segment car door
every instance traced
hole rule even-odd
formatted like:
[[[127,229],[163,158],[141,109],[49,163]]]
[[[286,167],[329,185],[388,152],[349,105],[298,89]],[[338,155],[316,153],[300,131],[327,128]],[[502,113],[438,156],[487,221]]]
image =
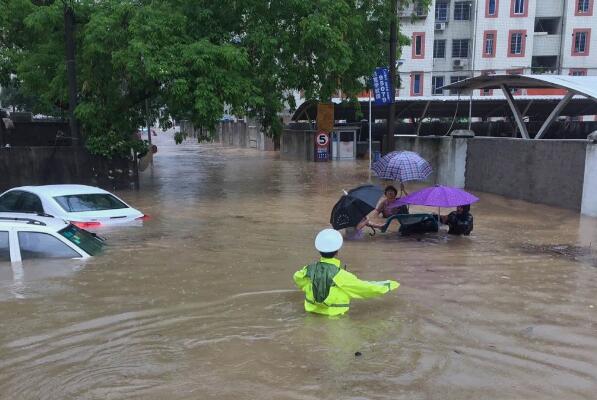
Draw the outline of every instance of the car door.
[[[46,258],[83,258],[82,254],[76,251],[69,245],[65,243],[60,239],[49,233],[43,232],[23,230],[19,230],[17,233],[20,258],[24,260]]]
[[[10,230],[0,227],[0,262],[11,262],[11,256],[10,235]]]

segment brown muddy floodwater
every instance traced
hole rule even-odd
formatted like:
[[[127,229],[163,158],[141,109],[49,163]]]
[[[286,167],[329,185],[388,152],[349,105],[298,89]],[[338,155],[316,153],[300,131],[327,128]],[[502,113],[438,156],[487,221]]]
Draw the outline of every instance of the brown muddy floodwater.
[[[398,291],[376,300],[355,301],[348,315],[337,320],[304,313],[301,294],[293,287],[292,272],[317,257],[311,244],[317,231],[327,225],[330,209],[344,189],[368,181],[367,162],[312,163],[279,161],[278,155],[189,143],[179,146],[163,139],[153,172],[145,171],[140,192],[124,191],[118,194],[153,217],[143,226],[108,230],[109,247],[104,254],[87,262],[63,261],[27,263],[19,267],[0,263],[0,399],[551,399],[597,399],[597,264],[593,247],[597,246],[597,222],[573,212],[480,193],[481,202],[473,207],[476,226],[471,237],[447,237],[446,232],[417,239],[388,234],[346,242],[340,258],[360,277],[371,280],[396,279],[402,284]]]

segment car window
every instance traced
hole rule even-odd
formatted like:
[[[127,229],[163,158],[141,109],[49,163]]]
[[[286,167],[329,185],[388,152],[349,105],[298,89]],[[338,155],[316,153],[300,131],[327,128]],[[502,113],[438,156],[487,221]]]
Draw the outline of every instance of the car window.
[[[76,226],[71,224],[58,232],[60,234],[92,256],[96,255],[102,250],[103,246],[103,241],[89,232],[85,230],[81,229]]]
[[[98,194],[84,194],[60,196],[54,198],[63,209],[68,212],[73,212],[96,211],[118,209],[128,208],[129,207],[114,196],[110,194],[96,193]]]
[[[19,244],[21,252],[21,257],[23,260],[40,258],[74,258],[82,256],[58,239],[47,233],[22,231],[18,232]]]
[[[37,195],[31,193],[23,192],[21,196],[21,201],[19,205],[19,210],[23,212],[44,213],[43,207],[41,201]]]
[[[10,255],[9,236],[9,232],[5,231],[0,231],[0,262],[3,261],[10,261]]]
[[[23,193],[22,191],[13,191],[6,193],[0,197],[0,211],[9,211],[14,212],[19,210],[17,207]]]

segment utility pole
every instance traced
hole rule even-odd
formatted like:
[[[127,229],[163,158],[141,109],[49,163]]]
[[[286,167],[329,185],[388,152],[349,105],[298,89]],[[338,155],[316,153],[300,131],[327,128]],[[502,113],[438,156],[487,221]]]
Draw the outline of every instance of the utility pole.
[[[65,2],[64,7],[65,42],[66,46],[66,68],[68,84],[68,88],[69,122],[72,138],[73,136],[76,145],[82,145],[81,137],[79,132],[78,125],[75,115],[75,111],[77,104],[77,90],[76,75],[75,52],[75,40],[74,36],[75,30],[75,16],[73,8]]]
[[[390,40],[389,59],[390,84],[391,102],[388,108],[386,141],[384,140],[385,147],[384,155],[394,150],[394,137],[395,115],[395,98],[396,76],[396,59],[397,37],[398,0],[390,0],[391,4]]]
[[[149,111],[149,102],[147,98],[145,99],[146,117],[146,121],[148,133],[148,142],[151,147],[152,142],[151,133],[151,125]]]
[[[75,52],[76,48],[75,41],[75,14],[71,4],[67,1],[63,0],[64,8],[65,51],[65,55],[67,78],[68,83],[69,123],[72,138],[74,139],[73,144],[78,145],[82,145],[81,136],[79,132],[77,121],[75,117],[75,111],[77,104],[77,92],[76,75]],[[56,0],[31,0],[34,5],[39,6],[51,6]]]

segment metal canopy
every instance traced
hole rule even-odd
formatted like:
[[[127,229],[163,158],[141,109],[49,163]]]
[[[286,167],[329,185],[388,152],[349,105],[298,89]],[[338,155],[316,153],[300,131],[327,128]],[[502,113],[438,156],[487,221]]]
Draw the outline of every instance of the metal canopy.
[[[468,118],[470,97],[446,96],[429,96],[425,97],[396,98],[396,119],[406,119],[419,120],[423,118]],[[514,102],[519,109],[524,111],[524,115],[535,121],[545,121],[553,110],[562,100],[564,96],[514,96]],[[509,117],[512,115],[505,96],[473,96],[473,105],[471,114],[473,118]],[[362,100],[357,104],[341,103],[334,104],[334,120],[344,120],[350,123],[360,122],[369,118],[368,102]],[[597,104],[591,99],[575,96],[561,109],[560,116],[576,116],[597,114]],[[317,101],[307,101],[300,105],[293,115],[292,121],[315,121],[317,116]],[[383,120],[387,118],[387,106],[379,106],[372,104],[372,114],[374,119]]]
[[[443,87],[443,89],[459,90],[462,93],[477,89],[500,89],[504,85],[514,88],[541,89],[564,89],[568,91],[597,101],[597,76],[579,76],[557,75],[484,75],[463,80]]]
[[[575,95],[582,96],[593,102],[593,114],[597,109],[597,76],[574,76],[552,75],[485,75],[464,80],[445,86],[444,89],[458,90],[460,92],[470,92],[476,89],[501,89],[508,102],[510,108],[523,138],[530,139],[521,112],[512,95],[511,88],[542,89],[546,88],[567,90],[567,94],[563,97],[545,120],[542,126],[534,138],[541,139],[551,125],[559,116],[564,115],[565,109],[569,106]]]

